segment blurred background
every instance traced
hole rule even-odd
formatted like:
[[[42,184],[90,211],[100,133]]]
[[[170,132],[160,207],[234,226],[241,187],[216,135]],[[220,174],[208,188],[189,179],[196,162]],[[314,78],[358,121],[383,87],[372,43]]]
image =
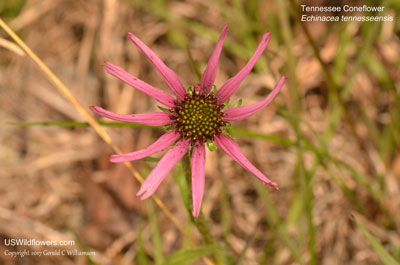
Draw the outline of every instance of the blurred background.
[[[196,70],[202,73],[225,22],[230,26],[219,64],[216,85],[220,86],[244,66],[264,32],[270,31],[272,36],[267,50],[237,91],[232,102],[242,99],[245,106],[264,98],[282,74],[290,78],[282,91],[269,106],[244,121],[233,123],[232,134],[250,161],[280,186],[279,192],[263,185],[220,150],[207,153],[206,184],[201,222],[194,222],[185,206],[188,191],[180,164],[169,174],[156,193],[179,222],[196,246],[192,246],[170,219],[150,200],[140,201],[135,195],[140,185],[123,164],[112,164],[107,161],[113,151],[90,127],[76,122],[84,121],[73,105],[63,98],[36,65],[12,41],[4,31],[0,29],[0,118],[2,122],[0,133],[0,263],[5,264],[364,264],[398,264],[400,257],[400,27],[399,19],[400,7],[398,0],[369,1],[193,0],[183,1],[149,0],[0,0],[0,15],[67,86],[83,106],[97,105],[121,114],[157,111],[157,104],[151,98],[105,73],[101,67],[105,60],[124,67],[127,71],[154,86],[168,91],[166,84],[142,53],[126,36],[131,31],[150,47],[179,77],[186,86],[198,84]],[[393,16],[393,22],[300,22],[300,4],[333,6],[342,4],[384,6],[384,12],[374,15]],[[95,251],[95,256],[77,255],[15,258],[5,255],[5,251],[52,250],[48,247],[7,247],[4,240],[14,238],[45,240],[75,240],[74,250]],[[105,126],[115,144],[125,152],[143,149],[164,133],[161,129],[144,127]],[[131,164],[145,177],[163,153]]]

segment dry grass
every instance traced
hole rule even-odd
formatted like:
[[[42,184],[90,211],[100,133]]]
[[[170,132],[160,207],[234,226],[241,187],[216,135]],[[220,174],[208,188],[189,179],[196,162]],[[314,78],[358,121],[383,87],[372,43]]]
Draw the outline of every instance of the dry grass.
[[[140,236],[149,257],[154,255],[151,226],[148,220],[149,204],[138,200],[135,195],[139,185],[123,164],[109,164],[108,158],[113,152],[89,127],[74,128],[34,126],[26,127],[8,124],[14,122],[84,120],[73,106],[59,94],[38,68],[13,44],[8,41],[4,32],[0,32],[0,118],[3,122],[0,138],[2,145],[0,152],[0,239],[17,238],[60,240],[79,239],[86,248],[96,251],[95,261],[101,264],[136,264]],[[121,0],[27,0],[20,14],[7,22],[67,86],[83,106],[101,105],[117,113],[142,113],[158,109],[155,101],[103,72],[101,66],[104,61],[110,61],[125,68],[128,72],[157,87],[168,90],[157,72],[125,35],[129,31],[137,35],[163,59],[181,78],[186,86],[197,82],[185,50],[176,45],[177,36],[171,36],[171,28],[175,27],[186,37],[195,61],[203,68],[214,46],[213,42],[180,24],[174,17],[183,17],[189,21],[200,22],[218,33],[225,21],[215,1],[169,1],[168,6],[172,19],[161,18],[156,13]],[[381,128],[390,123],[390,108],[397,105],[388,88],[365,67],[356,73],[346,105],[353,120],[356,137],[344,117],[335,129],[327,147],[328,154],[342,160],[385,192],[379,201],[346,170],[334,163],[317,167],[311,183],[313,195],[312,219],[317,233],[316,246],[319,264],[380,264],[380,259],[353,221],[355,215],[378,240],[392,252],[400,251],[400,220],[397,214],[400,204],[400,164],[399,147],[383,156],[359,111],[363,109],[372,122]],[[234,256],[239,257],[250,237],[254,237],[242,264],[296,264],[290,251],[280,239],[269,215],[270,211],[249,174],[220,151],[207,154],[206,185],[203,210],[214,238],[225,243]],[[292,210],[299,205],[292,202],[302,199],[303,186],[298,167],[297,148],[259,139],[236,136],[244,152],[258,168],[280,184],[280,191],[267,190],[305,265],[311,260],[303,234],[307,225],[302,213]],[[302,122],[301,130],[310,141],[318,146],[319,138],[330,128],[332,105],[327,104],[329,91],[321,68],[299,26],[294,26],[292,51],[297,62],[295,67],[301,104],[301,120],[308,122],[315,132]],[[272,87],[279,74],[286,71],[286,49],[273,35],[267,56],[269,67],[260,73],[249,74],[235,98],[243,98],[245,104],[251,104],[263,98],[266,87]],[[292,106],[290,91],[287,86],[268,108],[235,126],[267,134],[277,135],[295,141],[297,134],[282,112],[282,106]],[[391,24],[385,24],[374,52],[387,70],[399,95],[399,61],[400,41]],[[124,152],[145,148],[161,134],[162,130],[106,127],[113,141]],[[169,175],[156,193],[201,246],[203,241],[193,226],[187,224],[188,216],[173,177]],[[340,47],[339,33],[324,24],[317,24],[313,32],[323,59],[327,65],[333,64]],[[185,242],[181,232],[157,209],[163,252],[166,256],[180,249]],[[0,255],[3,264],[88,264],[83,256],[35,257],[27,256],[23,260]],[[220,85],[246,62],[226,50],[221,59],[216,84]],[[350,24],[348,31],[354,42],[346,46],[347,62],[345,67],[349,72],[354,68],[360,36],[360,24]],[[303,151],[304,166],[309,169],[318,161],[313,153]],[[134,162],[133,166],[145,176],[155,162]],[[244,41],[231,25],[230,39],[236,42]],[[269,13],[274,14],[275,7],[265,2],[261,5],[271,7]],[[9,248],[0,243],[0,253]],[[379,182],[373,176],[381,176]],[[361,210],[355,202],[361,203]]]

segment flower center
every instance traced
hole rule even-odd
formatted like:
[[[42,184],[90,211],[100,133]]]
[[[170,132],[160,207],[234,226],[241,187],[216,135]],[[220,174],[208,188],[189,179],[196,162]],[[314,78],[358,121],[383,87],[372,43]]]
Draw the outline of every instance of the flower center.
[[[215,135],[221,133],[221,127],[225,127],[226,123],[221,119],[225,114],[221,111],[225,106],[222,104],[218,104],[213,93],[207,95],[193,92],[193,95],[188,94],[183,101],[177,102],[175,107],[172,111],[173,116],[175,117],[175,121],[174,125],[184,138],[190,138],[193,142],[210,140],[214,140]]]

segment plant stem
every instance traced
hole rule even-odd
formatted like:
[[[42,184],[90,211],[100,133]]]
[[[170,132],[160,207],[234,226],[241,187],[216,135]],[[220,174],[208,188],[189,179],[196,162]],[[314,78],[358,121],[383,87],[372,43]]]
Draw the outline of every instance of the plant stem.
[[[190,204],[186,207],[191,217],[193,222],[198,230],[202,236],[207,245],[215,244],[214,243],[214,242],[202,211],[200,211],[200,216],[196,219],[194,219],[192,215],[192,203],[188,203]],[[192,178],[190,161],[190,157],[189,152],[187,152],[182,159],[182,164],[184,173],[188,187],[188,189],[191,189],[191,184]],[[189,201],[192,202],[192,198],[188,198],[184,198],[185,201]]]

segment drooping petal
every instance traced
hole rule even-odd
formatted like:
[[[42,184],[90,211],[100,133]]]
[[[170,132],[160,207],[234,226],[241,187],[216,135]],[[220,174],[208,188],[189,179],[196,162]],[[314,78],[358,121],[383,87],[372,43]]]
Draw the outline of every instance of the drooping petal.
[[[123,162],[132,161],[140,159],[161,151],[167,148],[168,147],[177,140],[179,139],[180,135],[176,130],[174,130],[164,134],[156,141],[145,149],[134,152],[124,154],[120,155],[112,155],[110,158],[110,162],[116,163]]]
[[[193,215],[196,219],[198,217],[200,212],[202,201],[204,191],[205,175],[205,163],[206,155],[204,143],[200,143],[198,146],[193,149],[193,153],[191,158],[192,178],[192,187]]]
[[[206,93],[208,93],[211,89],[215,81],[217,70],[218,63],[222,49],[223,44],[227,33],[228,27],[227,23],[223,29],[217,43],[215,48],[209,60],[206,68],[202,75],[200,85],[201,90]]]
[[[173,122],[171,119],[171,114],[164,112],[156,112],[141,114],[135,114],[123,115],[114,113],[97,106],[90,106],[90,109],[94,112],[104,117],[114,120],[125,122],[129,122],[148,125],[155,126],[160,126],[169,124]]]
[[[223,150],[244,168],[250,172],[259,179],[266,185],[269,185],[277,189],[279,189],[278,184],[270,180],[255,167],[244,155],[237,144],[231,139],[228,137],[222,134],[221,134],[217,136],[216,135],[215,140],[219,147]]]
[[[223,103],[233,95],[243,80],[250,72],[261,55],[265,49],[270,39],[270,32],[264,34],[259,44],[254,53],[246,65],[233,77],[226,81],[226,82],[218,91],[216,95],[217,101],[219,103]]]
[[[162,76],[171,90],[179,99],[183,100],[186,94],[186,90],[176,74],[162,62],[162,60],[147,46],[139,39],[131,33],[127,33],[129,37],[133,42],[148,58],[151,62],[156,68]]]
[[[152,97],[164,105],[168,107],[173,107],[175,99],[167,93],[161,90],[150,85],[134,76],[125,71],[124,69],[109,62],[104,62],[103,69],[108,73],[119,79],[129,85],[135,88]]]
[[[284,76],[282,76],[270,94],[263,100],[255,104],[247,106],[242,106],[229,109],[223,113],[227,116],[223,117],[224,122],[225,121],[235,121],[244,119],[250,116],[261,109],[268,105],[279,92],[283,86],[287,78]]]
[[[187,152],[190,145],[190,140],[186,139],[180,141],[171,149],[170,149],[158,163],[157,165],[148,176],[143,183],[137,195],[137,196],[141,196],[142,201],[143,200],[149,197],[153,194],[164,179],[174,166],[185,154]]]

